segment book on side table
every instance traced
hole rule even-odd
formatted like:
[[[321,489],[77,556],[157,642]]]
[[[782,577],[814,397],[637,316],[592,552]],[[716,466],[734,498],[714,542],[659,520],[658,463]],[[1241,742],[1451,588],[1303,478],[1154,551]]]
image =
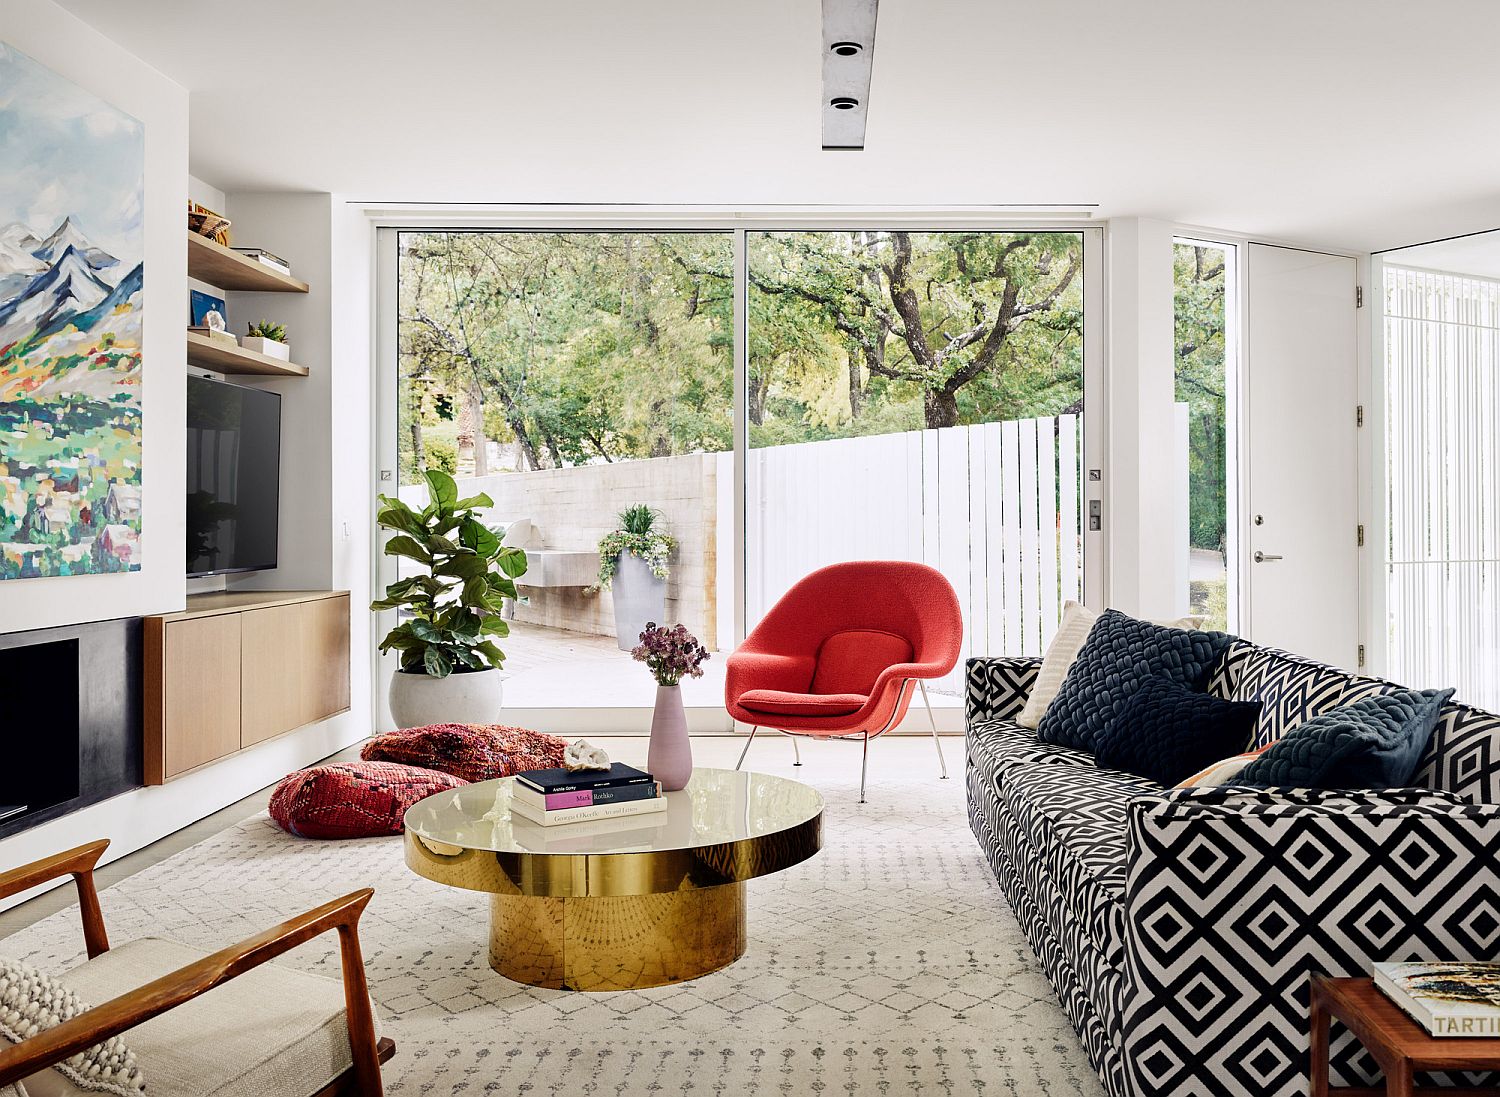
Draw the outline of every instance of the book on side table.
[[[1373,964],[1373,977],[1375,986],[1434,1037],[1500,1037],[1500,963],[1474,962],[1387,962]]]
[[[527,771],[516,775],[511,794],[511,809],[518,817],[542,826],[551,826],[574,821],[606,819],[660,812],[667,806],[659,785],[650,774],[621,763],[613,763],[608,771],[571,771],[561,768]]]

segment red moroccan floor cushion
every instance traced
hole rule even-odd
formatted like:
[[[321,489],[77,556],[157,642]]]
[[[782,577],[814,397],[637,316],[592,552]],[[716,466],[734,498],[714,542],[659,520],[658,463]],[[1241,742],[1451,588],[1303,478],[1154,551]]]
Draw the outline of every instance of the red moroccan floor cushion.
[[[526,770],[562,766],[566,740],[559,737],[522,728],[499,725],[440,724],[385,733],[370,741],[361,752],[363,759],[393,762],[439,771],[473,782],[504,777]]]
[[[272,794],[269,809],[272,819],[286,832],[305,838],[328,839],[359,838],[402,834],[404,813],[411,805],[432,794],[456,788],[468,783],[451,775],[415,767],[376,761],[335,763],[294,772],[283,779]]]

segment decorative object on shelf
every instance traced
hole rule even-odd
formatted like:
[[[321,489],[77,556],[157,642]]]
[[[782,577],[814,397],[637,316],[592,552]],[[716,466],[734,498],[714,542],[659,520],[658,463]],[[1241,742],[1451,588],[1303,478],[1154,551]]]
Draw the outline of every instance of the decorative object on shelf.
[[[235,347],[239,345],[237,338],[231,333],[223,329],[222,325],[223,321],[217,317],[217,313],[209,312],[208,319],[212,322],[208,325],[187,328],[190,333],[204,337],[231,347]],[[212,326],[216,319],[219,326]]]
[[[501,615],[506,600],[517,598],[515,579],[527,571],[525,551],[507,545],[477,517],[476,510],[494,506],[486,494],[459,499],[455,480],[446,473],[430,468],[426,474],[428,504],[419,512],[395,496],[379,495],[378,525],[397,534],[385,543],[384,554],[412,560],[427,571],[389,584],[385,598],[370,603],[372,611],[399,610],[411,615],[390,631],[380,645],[381,652],[398,651],[401,665],[391,680],[389,701],[393,717],[403,727],[450,723],[488,723],[501,710],[502,690],[499,672],[505,656],[492,638],[508,636],[508,625]]]
[[[190,231],[210,239],[222,245],[229,246],[229,236],[230,220],[200,204],[188,201],[188,226]]]
[[[227,307],[224,299],[199,290],[190,290],[190,324],[194,327],[205,327],[221,330],[226,326]]]
[[[247,334],[241,344],[245,349],[280,359],[286,361],[290,361],[290,348],[287,342],[287,333],[284,325],[263,320],[249,326]]]
[[[669,575],[668,558],[678,545],[675,539],[656,528],[661,516],[658,511],[644,504],[637,504],[618,514],[618,528],[604,536],[598,544],[600,565],[597,582],[590,590],[612,590],[618,647],[622,650],[634,649],[647,623],[661,620],[665,615],[666,581]]]
[[[531,729],[502,725],[441,724],[384,733],[367,742],[360,755],[367,761],[388,761],[447,773],[470,782],[498,779],[529,770],[562,767],[567,742],[563,738]]]
[[[570,772],[577,772],[601,770],[608,771],[611,767],[611,761],[607,752],[602,748],[593,746],[585,740],[579,739],[569,744],[564,753],[564,767]]]
[[[692,774],[693,765],[680,684],[682,677],[702,677],[702,664],[711,657],[701,643],[680,623],[670,629],[649,621],[640,634],[640,644],[632,650],[633,659],[646,663],[658,685],[648,750],[647,768],[668,792],[684,788]]]
[[[271,819],[283,830],[298,837],[313,839],[348,839],[402,834],[402,819],[408,807],[427,796],[464,786],[468,781],[443,772],[396,763],[363,761],[327,764],[293,772],[279,782],[271,796],[268,809]]]
[[[5,360],[0,375],[0,422],[6,483],[0,486],[0,579],[137,571],[141,568],[142,382],[144,131],[142,124],[10,46],[0,43],[0,84],[7,155],[0,162],[0,338]]]
[[[286,275],[291,275],[291,266],[286,260],[274,254],[258,248],[237,247],[232,249],[245,257]]]

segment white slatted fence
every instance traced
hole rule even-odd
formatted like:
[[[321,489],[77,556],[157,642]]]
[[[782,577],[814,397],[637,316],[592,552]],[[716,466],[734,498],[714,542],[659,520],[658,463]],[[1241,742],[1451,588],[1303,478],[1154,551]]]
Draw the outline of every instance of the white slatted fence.
[[[963,607],[966,637],[958,669],[936,686],[947,694],[961,692],[962,660],[972,654],[1041,654],[1055,631],[1064,600],[1080,598],[1082,585],[1081,428],[1077,415],[1061,416],[790,445],[750,450],[746,502],[748,623],[752,627],[789,587],[812,570],[831,563],[859,559],[920,560],[940,569],[954,586]]]

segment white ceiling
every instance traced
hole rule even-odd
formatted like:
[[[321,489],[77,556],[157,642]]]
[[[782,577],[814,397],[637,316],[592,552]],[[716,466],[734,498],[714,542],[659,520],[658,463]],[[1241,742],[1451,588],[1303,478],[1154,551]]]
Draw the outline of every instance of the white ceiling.
[[[1500,280],[1500,231],[1492,231],[1388,252],[1383,257],[1387,262],[1432,270],[1464,274]]]
[[[805,0],[60,0],[68,8],[191,90],[193,172],[221,188],[330,191],[377,202],[415,201],[978,206],[1097,203],[1100,215],[1139,214],[1274,238],[1378,249],[1500,225],[1500,147],[1494,119],[1500,96],[1500,4],[1492,0],[883,0],[865,151],[820,150],[820,3]]]

